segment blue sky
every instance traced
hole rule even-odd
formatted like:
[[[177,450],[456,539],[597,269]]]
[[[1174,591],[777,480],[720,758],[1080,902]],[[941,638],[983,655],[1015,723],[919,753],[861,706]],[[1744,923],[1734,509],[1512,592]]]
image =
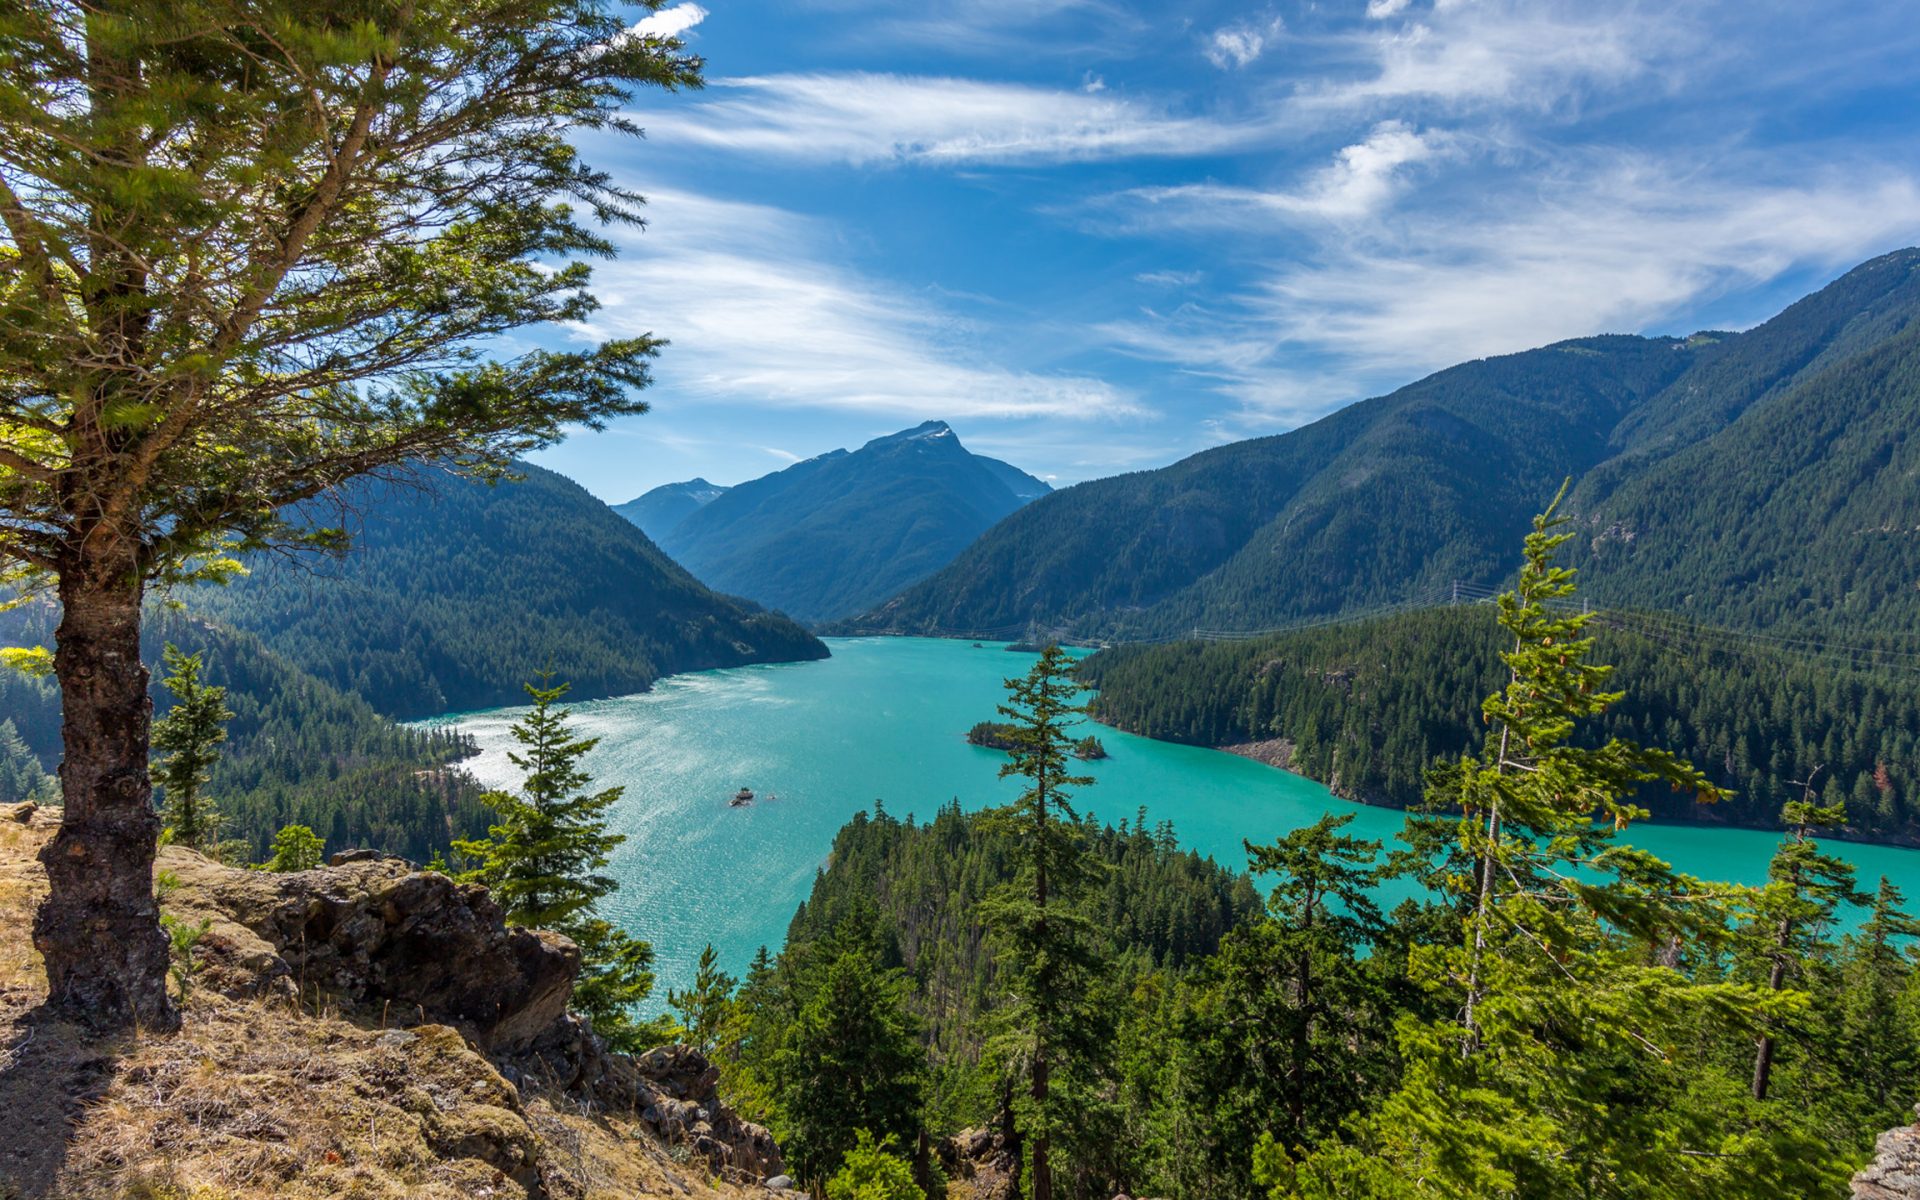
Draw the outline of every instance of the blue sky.
[[[613,502],[694,475],[730,484],[933,417],[950,421],[966,444],[1062,484],[1166,463],[1223,441],[1280,432],[1453,363],[1595,332],[1678,333],[1752,325],[1862,259],[1920,241],[1920,27],[1911,0],[1835,4],[1457,0],[1124,4],[1102,0],[682,1],[648,19],[708,59],[706,90],[634,98],[647,140],[587,140],[587,158],[649,196],[650,227],[617,233],[622,256],[595,269],[602,310],[573,338],[649,332],[668,338],[647,414],[570,440],[539,457]]]

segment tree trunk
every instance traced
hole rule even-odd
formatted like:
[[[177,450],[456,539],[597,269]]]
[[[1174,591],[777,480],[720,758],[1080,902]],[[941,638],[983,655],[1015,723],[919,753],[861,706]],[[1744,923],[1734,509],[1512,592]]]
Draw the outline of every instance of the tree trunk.
[[[153,889],[153,865],[160,822],[152,807],[148,760],[151,706],[147,693],[148,673],[140,658],[142,576],[135,547],[102,539],[81,548],[77,560],[59,573],[63,617],[56,636],[55,671],[62,692],[64,757],[59,772],[65,800],[61,827],[41,853],[51,891],[35,917],[33,942],[45,960],[51,1004],[99,1028],[176,1029],[179,1018],[166,993],[169,943],[159,924]]]
[[[1037,1056],[1033,1065],[1032,1098],[1037,1108],[1042,1114],[1040,1131],[1032,1140],[1032,1175],[1031,1200],[1052,1200],[1052,1178],[1050,1162],[1050,1131],[1044,1114],[1048,1103],[1049,1065],[1043,1053]]]
[[[1760,1101],[1767,1100],[1774,1049],[1774,1040],[1769,1034],[1762,1034],[1757,1041],[1754,1067],[1750,1090],[1753,1100]],[[1784,981],[1786,948],[1791,944],[1792,922],[1789,917],[1781,921],[1776,937],[1779,949],[1774,957],[1769,976],[1769,990],[1778,992]]]

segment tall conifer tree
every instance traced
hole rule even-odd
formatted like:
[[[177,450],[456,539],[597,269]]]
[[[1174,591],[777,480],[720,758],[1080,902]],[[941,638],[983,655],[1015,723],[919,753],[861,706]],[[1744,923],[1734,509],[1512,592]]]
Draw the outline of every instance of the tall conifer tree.
[[[1110,1047],[1112,1019],[1097,999],[1106,966],[1090,920],[1077,904],[1091,875],[1071,791],[1093,784],[1091,777],[1072,774],[1073,727],[1085,712],[1070,658],[1058,645],[1048,645],[1026,677],[1006,680],[1009,700],[997,710],[1012,723],[1005,735],[1010,758],[999,774],[1024,781],[1024,791],[1006,815],[1019,833],[1024,861],[1020,882],[995,893],[982,904],[982,917],[995,940],[1005,1001],[992,1050],[1005,1068],[1030,1174],[1028,1193],[1032,1200],[1053,1200],[1055,1144],[1088,1122],[1084,1110],[1098,1101],[1090,1084]]]
[[[638,223],[639,198],[579,157],[580,133],[638,134],[624,113],[636,88],[698,85],[700,64],[675,41],[632,33],[633,8],[600,0],[458,1],[9,0],[0,47],[0,581],[46,585],[62,604],[52,665],[63,695],[62,826],[42,854],[50,886],[33,928],[55,1006],[104,1026],[171,1027],[178,1020],[165,987],[169,951],[151,888],[158,819],[150,806],[148,674],[139,656],[144,597],[151,585],[231,575],[231,553],[277,545],[340,546],[343,530],[323,502],[354,477],[426,466],[499,478],[517,457],[577,426],[636,411],[659,340],[644,336],[516,353],[514,331],[589,315],[588,260],[615,250],[590,221]]]
[[[168,673],[162,681],[174,699],[171,709],[153,725],[152,748],[165,754],[153,770],[153,780],[162,790],[163,818],[176,843],[193,849],[212,852],[219,846],[221,815],[202,792],[218,759],[218,746],[227,740],[226,724],[235,714],[225,705],[226,688],[206,684],[201,677],[202,655],[186,655],[169,642],[163,649],[163,663]]]
[[[482,798],[500,814],[486,839],[456,840],[454,850],[476,862],[462,877],[487,885],[513,924],[552,929],[572,937],[582,953],[582,971],[573,998],[575,1008],[594,1019],[596,1028],[618,1048],[635,1051],[660,1032],[658,1024],[635,1021],[630,1008],[651,993],[652,946],[632,938],[596,914],[597,903],[618,889],[618,881],[603,873],[612,851],[627,839],[607,831],[608,813],[624,793],[620,786],[591,792],[591,778],[579,762],[599,741],[572,735],[569,710],[555,706],[569,688],[543,674],[540,684],[526,684],[533,707],[510,731],[523,750],[508,753],[510,761],[525,774],[520,793],[492,792]]]
[[[1413,950],[1413,971],[1453,1015],[1400,1023],[1404,1082],[1344,1138],[1326,1140],[1301,1159],[1270,1139],[1258,1154],[1258,1169],[1277,1197],[1373,1197],[1664,1200],[1828,1194],[1845,1179],[1845,1158],[1796,1128],[1790,1115],[1753,1110],[1743,1095],[1684,1059],[1681,1049],[1699,1037],[1728,1046],[1766,1020],[1805,1009],[1804,995],[1692,977],[1681,969],[1720,945],[1741,890],[1705,886],[1615,837],[1644,812],[1633,800],[1641,786],[1659,782],[1711,800],[1718,794],[1695,769],[1672,755],[1614,739],[1592,748],[1574,740],[1581,723],[1617,700],[1607,667],[1589,662],[1591,614],[1571,608],[1574,575],[1553,560],[1568,537],[1556,502],[1533,523],[1517,585],[1499,600],[1499,621],[1514,639],[1508,686],[1486,700],[1487,749],[1435,773],[1434,799],[1462,812],[1457,828],[1463,927],[1459,946]]]

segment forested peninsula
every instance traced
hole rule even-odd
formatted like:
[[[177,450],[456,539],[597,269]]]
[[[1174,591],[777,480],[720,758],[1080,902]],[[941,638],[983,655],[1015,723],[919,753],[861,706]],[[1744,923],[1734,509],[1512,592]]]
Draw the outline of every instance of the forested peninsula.
[[[1236,749],[1322,782],[1342,797],[1405,809],[1419,802],[1429,765],[1469,752],[1479,744],[1479,700],[1507,677],[1500,653],[1509,648],[1490,605],[1468,603],[1245,640],[1116,646],[1082,660],[1079,676],[1100,690],[1091,710],[1099,720],[1130,732],[1178,742]],[[1920,746],[1920,690],[1913,675],[1716,635],[1676,619],[1627,613],[1594,621],[1596,644],[1631,685],[1623,699],[1580,730],[1582,745],[1623,737],[1667,746],[1732,794],[1712,805],[1650,787],[1640,797],[1658,819],[1721,822],[1775,829],[1781,805],[1808,792],[1845,810],[1847,836],[1912,845],[1920,842]]]

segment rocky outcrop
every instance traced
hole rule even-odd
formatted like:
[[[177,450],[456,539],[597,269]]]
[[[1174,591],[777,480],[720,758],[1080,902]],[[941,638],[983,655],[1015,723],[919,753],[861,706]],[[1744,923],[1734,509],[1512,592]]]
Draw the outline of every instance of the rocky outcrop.
[[[1913,1124],[1886,1131],[1877,1139],[1876,1159],[1852,1179],[1853,1200],[1920,1200],[1920,1119]],[[1916,1118],[1920,1118],[1920,1107],[1915,1107]]]
[[[372,851],[344,851],[320,869],[282,874],[228,868],[182,848],[164,848],[158,863],[167,910],[180,920],[209,922],[195,955],[202,966],[197,984],[235,999],[277,994],[330,1004],[393,1028],[432,1024],[456,1027],[491,1058],[511,1085],[562,1096],[595,1111],[630,1114],[646,1123],[669,1145],[686,1146],[715,1176],[736,1182],[757,1182],[782,1171],[780,1150],[766,1129],[740,1119],[717,1098],[718,1071],[697,1049],[670,1045],[636,1057],[612,1052],[585,1019],[565,1011],[580,964],[572,941],[550,932],[508,927],[486,890]],[[489,1158],[450,1144],[461,1156]]]
[[[1019,1194],[1020,1154],[1001,1131],[975,1128],[964,1130],[936,1144],[935,1152],[950,1179],[949,1200],[1014,1200]]]
[[[658,1047],[636,1057],[610,1052],[584,1019],[572,1015],[550,1029],[515,1067],[549,1087],[610,1111],[638,1114],[668,1145],[684,1145],[719,1177],[734,1182],[760,1181],[780,1174],[784,1164],[777,1144],[766,1128],[740,1119],[718,1096],[719,1071],[698,1048],[680,1045]]]
[[[458,884],[443,874],[416,869],[398,858],[372,857],[303,872],[275,873],[226,868],[189,851],[169,846],[156,863],[169,895],[166,907],[187,919],[212,922],[202,944],[205,984],[232,996],[278,993],[325,1000],[353,1010],[377,1009],[390,1024],[443,1023],[463,1028],[485,1050],[507,1053],[525,1049],[564,1015],[580,960],[573,942],[555,933],[506,927],[501,911],[482,886]]]

